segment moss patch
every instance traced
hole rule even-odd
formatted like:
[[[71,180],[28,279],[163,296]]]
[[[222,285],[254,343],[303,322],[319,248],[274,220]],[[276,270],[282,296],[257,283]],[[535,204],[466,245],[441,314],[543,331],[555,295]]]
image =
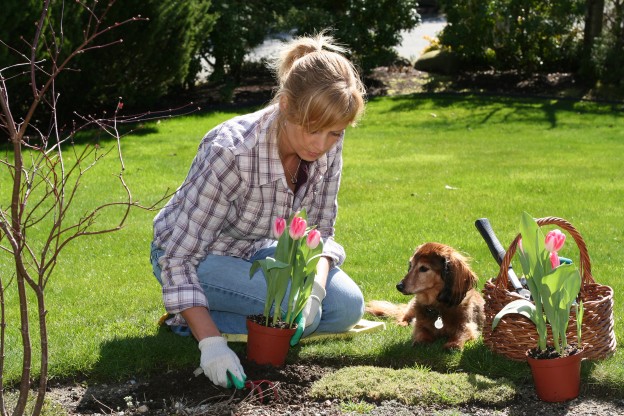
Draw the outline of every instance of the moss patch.
[[[416,369],[395,369],[367,366],[356,366],[342,369],[325,376],[313,385],[310,393],[312,397],[317,399],[338,398],[345,400],[358,399],[377,402],[388,400],[396,400],[408,405],[426,405],[433,404],[458,405],[470,403],[477,403],[490,406],[501,406],[513,400],[515,395],[515,387],[513,383],[505,379],[494,380],[480,375],[462,373],[442,374],[420,368]]]

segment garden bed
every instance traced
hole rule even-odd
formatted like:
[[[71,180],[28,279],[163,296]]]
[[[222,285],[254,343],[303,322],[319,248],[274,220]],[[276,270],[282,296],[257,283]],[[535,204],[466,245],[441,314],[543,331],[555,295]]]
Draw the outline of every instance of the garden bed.
[[[335,399],[314,400],[310,398],[309,393],[313,383],[337,369],[313,364],[288,364],[281,369],[255,365],[241,358],[249,380],[270,380],[274,386],[272,390],[269,384],[263,382],[263,397],[249,389],[240,390],[226,389],[215,386],[203,375],[195,377],[192,370],[167,372],[148,379],[134,378],[121,383],[112,383],[88,385],[84,383],[69,383],[53,385],[48,395],[49,399],[59,404],[70,415],[108,415],[113,414],[136,415],[170,415],[175,414],[192,416],[243,415],[255,416],[268,415],[325,415],[364,414],[387,416],[438,414],[459,415],[532,415],[615,415],[624,413],[624,403],[620,401],[608,401],[587,397],[582,393],[578,399],[562,404],[545,403],[538,400],[531,385],[519,388],[514,400],[501,407],[495,408],[478,403],[457,407],[434,405],[407,405],[396,400],[378,402],[354,400],[346,403]]]

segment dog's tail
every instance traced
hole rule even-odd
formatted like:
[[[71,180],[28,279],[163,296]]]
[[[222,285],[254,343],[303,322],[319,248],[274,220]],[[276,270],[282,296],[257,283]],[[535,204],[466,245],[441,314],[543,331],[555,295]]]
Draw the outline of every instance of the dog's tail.
[[[376,316],[386,316],[395,318],[399,322],[403,322],[405,317],[408,306],[407,304],[396,304],[386,301],[381,301],[375,300],[367,302],[365,311]]]

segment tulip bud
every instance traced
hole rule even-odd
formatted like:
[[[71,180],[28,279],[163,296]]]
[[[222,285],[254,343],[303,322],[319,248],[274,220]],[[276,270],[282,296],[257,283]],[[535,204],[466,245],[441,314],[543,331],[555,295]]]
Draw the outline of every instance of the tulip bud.
[[[556,251],[552,251],[549,256],[551,264],[553,270],[557,268],[560,264],[560,262],[558,254]]]
[[[286,221],[284,218],[278,217],[275,221],[273,225],[273,233],[275,237],[279,239],[286,227]]]
[[[320,243],[321,235],[319,231],[315,229],[312,229],[308,234],[306,242],[307,246],[311,249],[315,249],[319,244]]]
[[[545,242],[545,248],[550,252],[557,252],[561,249],[564,244],[566,237],[566,235],[559,230],[556,229],[551,231],[546,235]]]
[[[300,217],[294,217],[291,223],[289,232],[290,236],[293,240],[297,240],[303,237],[307,228],[307,224],[306,220]]]

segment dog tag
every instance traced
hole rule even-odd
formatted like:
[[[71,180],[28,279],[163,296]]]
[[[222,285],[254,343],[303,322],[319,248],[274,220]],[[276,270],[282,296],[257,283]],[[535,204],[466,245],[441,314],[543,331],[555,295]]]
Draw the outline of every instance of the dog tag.
[[[443,322],[441,316],[440,317],[439,315],[434,324],[435,328],[439,329],[443,328]]]

